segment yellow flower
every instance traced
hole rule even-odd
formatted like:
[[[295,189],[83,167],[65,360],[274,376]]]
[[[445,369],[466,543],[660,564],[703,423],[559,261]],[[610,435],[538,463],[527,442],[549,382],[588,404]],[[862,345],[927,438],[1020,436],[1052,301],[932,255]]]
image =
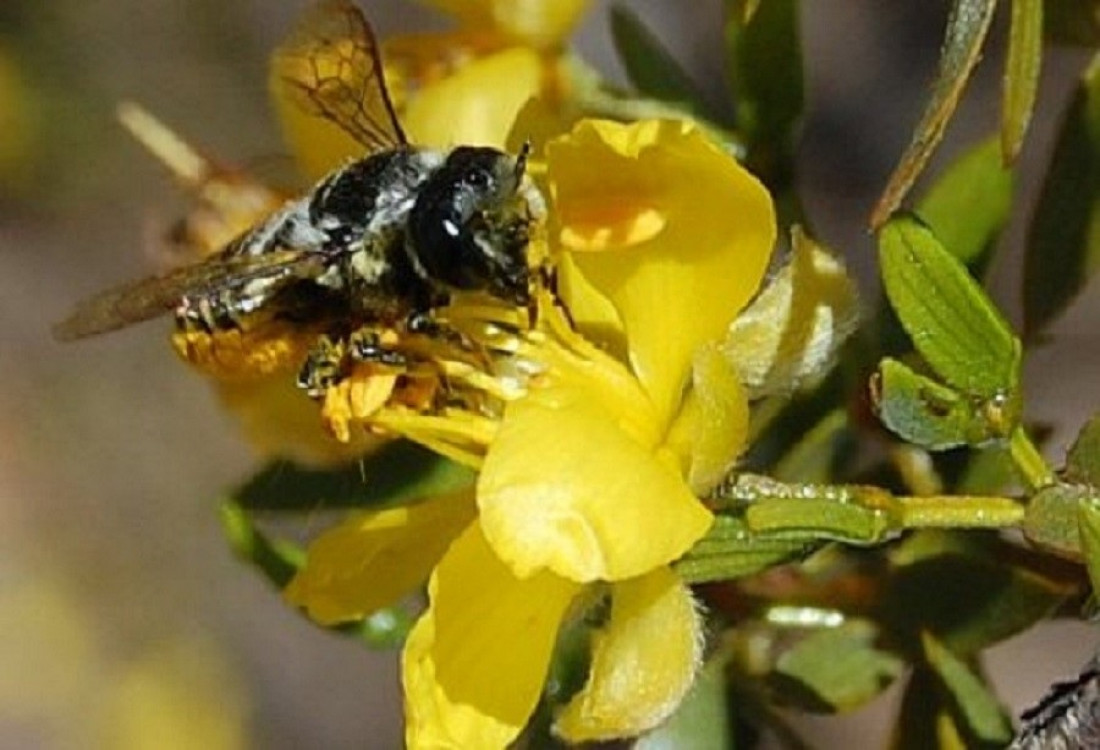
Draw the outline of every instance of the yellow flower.
[[[536,329],[499,348],[491,375],[514,386],[478,403],[478,413],[465,416],[478,431],[436,416],[391,415],[384,406],[373,418],[425,444],[446,443],[481,469],[476,489],[476,509],[447,515],[439,498],[408,508],[404,528],[392,509],[355,520],[316,540],[306,566],[286,595],[325,622],[358,617],[383,604],[370,582],[395,578],[395,558],[422,574],[434,565],[429,586],[430,605],[410,635],[402,662],[410,747],[501,747],[524,728],[540,696],[561,624],[608,597],[611,613],[595,638],[588,681],[558,714],[555,730],[574,742],[637,735],[668,717],[690,686],[701,654],[700,620],[688,589],[668,567],[706,533],[713,519],[699,499],[727,471],[744,444],[748,408],[734,368],[717,344],[760,284],[775,237],[773,206],[761,185],[687,122],[651,121],[629,125],[587,121],[547,147],[546,177],[552,198],[551,243],[560,262],[562,312],[543,295]],[[411,537],[422,541],[415,565],[407,561]],[[386,589],[389,602],[402,593]],[[416,585],[406,576],[405,594]]]
[[[390,96],[409,141],[420,146],[447,148],[460,144],[504,147],[516,117],[525,104],[534,97],[557,101],[567,85],[562,70],[564,41],[591,0],[432,0],[428,3],[455,17],[460,26],[449,32],[395,36],[382,41],[381,50]],[[309,177],[317,179],[344,161],[362,156],[363,147],[342,130],[303,111],[286,79],[302,62],[291,44],[276,50],[269,84],[288,140]],[[332,47],[333,60],[348,50],[337,44]],[[386,114],[374,111],[375,118],[384,118]]]

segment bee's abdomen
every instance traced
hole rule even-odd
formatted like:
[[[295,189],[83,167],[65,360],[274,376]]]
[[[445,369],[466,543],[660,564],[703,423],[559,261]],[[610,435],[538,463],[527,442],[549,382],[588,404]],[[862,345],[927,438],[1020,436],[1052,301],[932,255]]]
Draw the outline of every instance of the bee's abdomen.
[[[309,206],[309,217],[312,224],[328,234],[332,245],[345,245],[369,234],[392,232],[394,228],[402,226],[420,188],[442,159],[437,153],[407,149],[398,149],[372,155],[334,172],[317,187]]]

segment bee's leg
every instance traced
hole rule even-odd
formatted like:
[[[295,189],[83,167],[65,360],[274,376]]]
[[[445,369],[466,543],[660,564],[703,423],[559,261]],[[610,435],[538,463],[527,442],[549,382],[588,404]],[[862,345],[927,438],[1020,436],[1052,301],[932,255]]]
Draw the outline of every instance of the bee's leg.
[[[405,329],[409,334],[418,335],[454,347],[460,351],[473,353],[480,352],[480,347],[465,334],[448,323],[433,316],[431,312],[422,310],[410,313],[405,320]]]
[[[311,398],[322,398],[327,390],[339,383],[347,375],[348,369],[346,343],[328,336],[321,336],[310,350],[297,378],[298,387],[305,391]]]
[[[215,293],[184,297],[176,311],[177,322],[181,329],[206,333],[239,328],[243,318],[248,312],[257,308],[266,300],[262,295],[243,297],[231,290],[223,290]]]
[[[364,327],[355,331],[348,337],[347,350],[348,354],[353,361],[360,363],[370,363],[382,365],[399,370],[404,370],[409,364],[407,356],[393,345],[385,343],[377,330],[369,327]]]
[[[176,323],[179,330],[187,332],[196,332],[209,334],[216,330],[217,325],[209,305],[209,298],[205,296],[192,297],[183,297],[175,312]]]

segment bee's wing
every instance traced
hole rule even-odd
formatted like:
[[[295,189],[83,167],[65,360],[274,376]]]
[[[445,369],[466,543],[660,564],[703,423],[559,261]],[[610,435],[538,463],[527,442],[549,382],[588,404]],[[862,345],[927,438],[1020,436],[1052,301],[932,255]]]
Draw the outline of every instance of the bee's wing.
[[[79,303],[69,316],[53,326],[53,336],[60,341],[70,341],[111,331],[156,317],[175,309],[185,297],[239,289],[252,282],[262,280],[286,282],[320,273],[324,262],[319,254],[294,250],[281,250],[254,256],[214,256],[202,262],[172,270],[165,274],[134,281],[105,291]]]
[[[304,18],[288,40],[275,51],[273,58],[274,71],[287,83],[299,107],[310,114],[327,119],[339,126],[372,153],[405,145],[407,141],[399,123],[385,84],[378,43],[371,28],[359,9],[348,0],[322,0]]]

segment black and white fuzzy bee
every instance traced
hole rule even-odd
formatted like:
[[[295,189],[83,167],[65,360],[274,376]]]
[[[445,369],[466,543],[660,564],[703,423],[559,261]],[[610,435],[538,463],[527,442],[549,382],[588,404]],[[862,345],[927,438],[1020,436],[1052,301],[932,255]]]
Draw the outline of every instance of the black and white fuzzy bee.
[[[259,310],[291,320],[331,321],[332,336],[345,336],[357,326],[400,326],[429,315],[458,291],[479,291],[516,306],[528,305],[537,275],[528,256],[531,227],[545,215],[543,199],[525,173],[525,152],[515,156],[493,148],[462,146],[446,151],[423,149],[407,143],[384,83],[378,45],[368,22],[348,0],[328,0],[317,7],[282,51],[295,58],[303,73],[288,79],[303,109],[338,125],[365,147],[366,156],[331,172],[306,194],[293,200],[210,257],[164,274],[111,289],[82,303],[53,330],[57,339],[70,340],[103,333],[171,312],[184,330],[216,331],[232,328]],[[327,77],[321,72],[336,69],[342,74]]]

